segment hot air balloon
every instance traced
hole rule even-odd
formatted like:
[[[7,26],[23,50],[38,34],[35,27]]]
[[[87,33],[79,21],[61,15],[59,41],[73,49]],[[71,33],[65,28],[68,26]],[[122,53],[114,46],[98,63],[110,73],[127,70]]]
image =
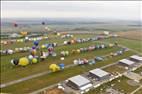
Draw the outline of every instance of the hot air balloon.
[[[39,45],[39,41],[34,41],[34,45],[37,46]]]
[[[23,36],[25,36],[29,33],[25,31],[23,31],[19,33]]]
[[[49,69],[53,72],[59,71],[60,69],[60,67],[59,66],[55,64],[51,64],[49,67]]]
[[[45,22],[40,23],[43,25],[45,25]]]
[[[35,56],[37,52],[34,48],[31,52],[31,55],[34,56]]]
[[[19,59],[19,64],[17,65],[26,66],[30,63],[29,62],[28,58],[24,57],[23,57]]]
[[[18,25],[15,21],[13,24],[14,27],[18,27]]]
[[[19,61],[19,59],[13,59],[12,61],[11,59],[11,64],[16,65],[18,65]]]
[[[30,54],[28,57],[29,60],[32,60],[33,58],[32,54],[31,56]]]
[[[37,58],[33,58],[32,61],[32,63],[37,63],[38,62]]]
[[[59,65],[60,69],[64,69],[65,65],[62,63],[60,64]]]

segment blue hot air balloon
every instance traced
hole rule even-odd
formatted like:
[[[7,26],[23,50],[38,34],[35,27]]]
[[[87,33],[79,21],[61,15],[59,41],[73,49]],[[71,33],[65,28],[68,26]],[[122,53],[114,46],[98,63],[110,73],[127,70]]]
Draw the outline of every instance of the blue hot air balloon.
[[[62,63],[60,64],[59,65],[60,69],[64,69],[65,65]]]
[[[37,46],[38,46],[39,42],[40,41],[34,41],[34,45]]]

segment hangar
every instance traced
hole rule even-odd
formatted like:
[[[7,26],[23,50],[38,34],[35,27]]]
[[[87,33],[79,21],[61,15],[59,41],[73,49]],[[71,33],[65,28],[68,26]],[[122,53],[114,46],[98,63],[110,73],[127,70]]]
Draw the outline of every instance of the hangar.
[[[89,76],[93,78],[97,78],[99,80],[103,80],[109,78],[110,75],[111,74],[101,69],[97,68],[96,69],[89,71]]]

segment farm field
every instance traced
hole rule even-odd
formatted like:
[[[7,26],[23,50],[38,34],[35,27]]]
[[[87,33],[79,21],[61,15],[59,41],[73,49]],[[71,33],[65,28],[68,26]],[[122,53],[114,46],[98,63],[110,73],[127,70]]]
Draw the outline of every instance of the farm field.
[[[130,31],[122,32],[124,31],[120,32],[116,32],[116,35],[117,33],[120,37],[130,39],[138,40],[142,40],[142,33],[141,35],[140,30],[136,30],[134,31]]]

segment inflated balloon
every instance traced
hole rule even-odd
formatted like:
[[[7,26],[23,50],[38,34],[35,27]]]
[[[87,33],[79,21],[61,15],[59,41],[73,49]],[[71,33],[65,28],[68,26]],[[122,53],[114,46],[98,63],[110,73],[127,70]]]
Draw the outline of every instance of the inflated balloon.
[[[64,57],[59,58],[62,60],[64,60]]]
[[[92,59],[87,62],[91,65],[96,63],[94,59]]]
[[[76,66],[78,64],[78,60],[74,60],[73,62]]]
[[[34,45],[37,46],[38,46],[39,42],[40,41],[34,41]]]
[[[45,22],[42,22],[42,25],[45,25]]]
[[[32,61],[32,63],[37,63],[38,62],[37,58],[33,58]]]
[[[37,53],[35,49],[31,51],[31,55],[35,56],[36,54]]]
[[[75,42],[75,40],[71,40],[71,44],[74,44]]]
[[[72,53],[75,54],[76,52],[76,50],[72,50]]]
[[[59,65],[60,69],[64,69],[65,65],[62,63],[60,64]]]
[[[30,38],[26,37],[24,38],[27,40]]]
[[[109,47],[113,47],[114,45],[113,44],[109,44]]]
[[[34,47],[33,45],[32,49],[36,49],[35,45]]]
[[[23,48],[19,48],[19,51],[23,51]]]
[[[80,49],[77,49],[77,53],[80,53]]]
[[[43,49],[47,47],[44,45],[41,46],[42,50]]]
[[[14,52],[15,51],[8,49],[10,50],[7,50],[8,55],[9,54],[13,54]]]
[[[30,54],[28,57],[29,60],[32,60],[33,58],[32,54],[31,56]]]
[[[13,59],[12,61],[11,59],[11,64],[16,65],[18,65],[19,61],[19,59]]]
[[[65,41],[64,40],[64,44],[67,44],[69,42]]]
[[[25,36],[29,33],[25,31],[19,33],[23,36]]]
[[[25,66],[29,64],[29,62],[28,58],[24,57],[19,59],[19,64],[17,65]]]
[[[49,52],[53,52],[53,47],[49,47],[48,50]]]
[[[14,27],[18,27],[18,24],[17,23],[13,23]]]
[[[53,72],[59,71],[60,69],[60,67],[59,66],[55,64],[51,64],[49,67],[49,69]]]
[[[19,52],[19,48],[15,48],[15,52]]]
[[[85,64],[89,62],[88,61],[87,59],[83,59],[83,63]]]
[[[69,54],[69,51],[65,51],[65,53],[68,57]]]
[[[57,36],[60,36],[62,34],[58,33],[57,32]]]

